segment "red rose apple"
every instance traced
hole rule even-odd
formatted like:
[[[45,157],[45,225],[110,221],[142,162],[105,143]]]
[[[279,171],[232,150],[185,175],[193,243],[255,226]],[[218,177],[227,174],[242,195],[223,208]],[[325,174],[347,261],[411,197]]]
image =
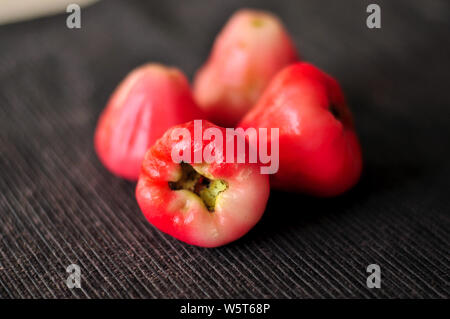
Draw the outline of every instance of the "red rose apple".
[[[177,69],[157,64],[147,64],[136,69],[129,74],[118,87],[110,99],[98,122],[95,134],[95,148],[99,157],[105,166],[116,175],[132,180],[136,180],[139,174],[142,161],[147,150],[171,126],[201,117],[201,112],[194,102],[188,82],[183,74]]]
[[[332,196],[337,195],[351,188],[359,179],[362,166],[362,159],[360,147],[354,128],[351,114],[348,108],[343,94],[337,82],[331,77],[315,67],[306,63],[296,63],[280,71],[271,82],[255,106],[244,118],[240,124],[242,128],[254,127],[259,128],[279,128],[279,171],[271,177],[271,185],[276,188],[292,191],[304,192],[319,196]]]
[[[225,130],[205,121],[200,120],[176,126],[168,130],[145,155],[136,190],[136,198],[141,209],[148,221],[160,230],[186,243],[206,247],[214,247],[226,244],[239,238],[248,232],[260,219],[264,211],[269,194],[269,184],[268,175],[261,175],[258,164],[242,163],[230,162],[207,161],[203,158],[199,161],[195,161],[195,152],[202,154],[207,149],[216,155],[225,154],[221,147],[226,145],[225,139],[215,137],[212,141],[206,141],[195,139],[195,125],[200,123],[201,127],[198,132],[203,136],[208,130],[216,129],[225,136]],[[172,154],[181,153],[190,154],[191,160],[179,161],[174,159]],[[180,129],[185,132],[183,136],[179,134]]]
[[[209,58],[205,65],[199,70],[194,79],[194,95],[199,106],[207,113],[208,119],[220,125],[227,127],[233,127],[255,103],[270,80],[280,69],[298,60],[297,52],[287,32],[279,19],[268,12],[244,9],[239,11],[233,15],[216,39]]]

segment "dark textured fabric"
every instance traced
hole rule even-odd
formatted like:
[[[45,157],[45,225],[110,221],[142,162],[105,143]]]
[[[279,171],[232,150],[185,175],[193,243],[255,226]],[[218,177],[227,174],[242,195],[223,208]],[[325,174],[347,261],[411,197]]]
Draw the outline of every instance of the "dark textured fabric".
[[[367,1],[205,1],[103,1],[82,11],[82,30],[70,30],[65,27],[65,15],[0,27],[0,297],[151,297],[155,298],[248,297],[308,298],[313,297],[449,297],[449,142],[450,138],[449,57],[449,1],[377,1],[382,10],[382,29],[370,30],[365,26]],[[215,35],[232,12],[239,7],[256,7],[272,10],[283,19],[303,57],[336,77],[343,86],[354,114],[364,152],[365,166],[362,180],[352,191],[335,199],[316,199],[296,194],[272,192],[266,213],[261,222],[241,240],[219,249],[204,249],[186,245],[158,231],[146,222],[134,199],[134,184],[114,177],[99,162],[93,150],[93,133],[98,115],[117,84],[132,68],[148,61],[158,61],[180,67],[191,77],[206,58]],[[81,266],[82,289],[67,289],[65,268],[72,262]],[[371,263],[380,264],[382,283],[381,289],[367,289],[365,268]]]

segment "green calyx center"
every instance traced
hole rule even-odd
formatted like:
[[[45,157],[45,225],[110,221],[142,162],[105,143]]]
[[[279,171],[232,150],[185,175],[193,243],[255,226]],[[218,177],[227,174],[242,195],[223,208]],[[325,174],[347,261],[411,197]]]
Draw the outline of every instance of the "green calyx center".
[[[170,189],[175,191],[180,190],[186,190],[191,192],[197,195],[203,202],[205,206],[209,212],[214,212],[217,198],[219,194],[225,191],[229,187],[225,181],[218,179],[210,179],[204,176],[199,173],[189,164],[185,163],[181,163],[182,174],[181,178],[177,181],[168,183]]]

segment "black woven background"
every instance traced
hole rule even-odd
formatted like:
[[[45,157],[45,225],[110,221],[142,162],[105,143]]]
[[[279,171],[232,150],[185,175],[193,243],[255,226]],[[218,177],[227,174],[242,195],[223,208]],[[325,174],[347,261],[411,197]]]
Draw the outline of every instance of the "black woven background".
[[[367,2],[363,1],[204,1],[104,1],[82,11],[82,30],[70,30],[65,27],[65,15],[0,27],[0,297],[167,297],[268,297],[289,298],[332,297],[449,297],[449,146],[450,132],[449,55],[450,6],[448,1],[376,1],[382,8],[382,29],[370,30],[365,26]],[[206,58],[215,35],[233,11],[243,6],[270,9],[281,16],[303,56],[340,80],[353,110],[365,157],[365,170],[359,185],[346,195],[333,199],[316,199],[298,195],[273,192],[264,219],[243,239],[219,249],[205,249],[189,246],[159,232],[146,222],[134,200],[134,185],[115,177],[103,168],[94,153],[92,140],[97,117],[117,83],[133,68],[148,61],[158,61],[180,67],[190,78]],[[81,266],[82,289],[67,289],[65,268],[73,262]],[[367,289],[366,284],[366,266],[373,263],[381,265],[382,289]]]

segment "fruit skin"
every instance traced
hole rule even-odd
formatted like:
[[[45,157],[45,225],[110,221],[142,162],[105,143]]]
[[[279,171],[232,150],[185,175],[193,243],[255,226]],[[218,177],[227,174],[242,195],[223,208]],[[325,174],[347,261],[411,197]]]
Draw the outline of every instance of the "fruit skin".
[[[194,97],[201,108],[207,113],[208,119],[219,125],[226,127],[234,127],[244,115],[255,103],[272,77],[284,67],[298,60],[298,55],[290,37],[279,19],[271,13],[256,10],[242,9],[233,15],[215,40],[212,50],[207,62],[197,73],[194,80]]]
[[[115,174],[130,180],[137,180],[145,153],[164,132],[170,127],[196,118],[200,118],[204,115],[194,102],[187,79],[178,69],[150,63],[142,66],[132,71],[120,84],[111,97],[105,109],[100,116],[95,133],[94,142],[95,148],[99,158],[108,169]]]
[[[303,192],[318,196],[333,196],[341,194],[356,184],[360,176],[362,168],[362,157],[360,147],[353,123],[352,116],[348,107],[341,89],[337,81],[317,68],[307,63],[297,63],[285,68],[277,74],[263,94],[257,104],[244,118],[239,126],[243,128],[253,127],[258,128],[279,128],[279,171],[271,177],[271,185],[275,188],[291,191]],[[333,113],[337,114],[336,118]]]
[[[209,163],[191,164],[195,169],[212,180],[224,180],[228,188],[219,194],[216,199],[215,208],[213,212],[208,211],[199,196],[190,191],[184,190],[172,190],[168,183],[180,179],[182,172],[181,165],[172,161],[171,152],[173,147],[181,147],[185,149],[190,145],[190,150],[199,149],[203,150],[209,141],[202,142],[192,139],[188,141],[174,141],[171,136],[172,132],[178,128],[188,128],[192,138],[194,134],[194,122],[190,122],[170,128],[146,154],[136,189],[136,198],[143,213],[149,222],[160,230],[186,243],[204,247],[216,247],[226,244],[239,238],[248,232],[260,219],[265,209],[270,190],[268,175],[260,175],[259,164],[243,163]],[[208,128],[217,127],[212,123],[202,120],[203,132]],[[224,135],[226,130],[220,128]]]

